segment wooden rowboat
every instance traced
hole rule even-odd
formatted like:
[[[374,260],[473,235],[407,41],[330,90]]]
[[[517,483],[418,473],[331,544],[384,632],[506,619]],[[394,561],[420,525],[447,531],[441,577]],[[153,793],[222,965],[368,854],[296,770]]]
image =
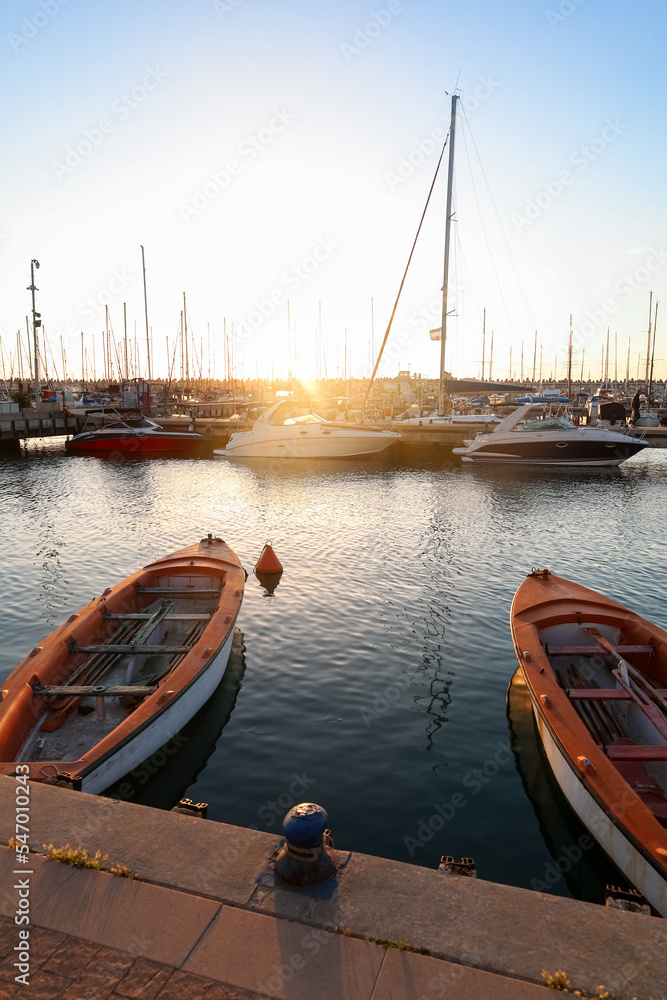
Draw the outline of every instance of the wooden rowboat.
[[[667,918],[667,633],[615,602],[584,587],[555,576],[544,570],[531,573],[516,592],[510,614],[515,652],[528,687],[539,732],[554,775],[575,813],[628,881],[645,896],[657,913]]]
[[[30,780],[44,780],[63,775],[84,792],[99,793],[122,777],[171,739],[209,699],[222,679],[229,658],[237,615],[242,601],[245,573],[236,555],[223,540],[210,536],[151,564],[104,592],[52,633],[25,658],[0,687],[0,773],[15,775],[18,762],[28,765]]]

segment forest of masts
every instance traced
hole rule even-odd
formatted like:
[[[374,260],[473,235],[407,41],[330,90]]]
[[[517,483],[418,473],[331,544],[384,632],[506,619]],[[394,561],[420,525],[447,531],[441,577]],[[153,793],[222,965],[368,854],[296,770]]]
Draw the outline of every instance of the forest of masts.
[[[0,365],[5,385],[33,379],[33,344],[38,344],[40,374],[44,381],[56,384],[112,382],[153,376],[163,381],[188,384],[252,377],[252,373],[246,373],[244,359],[238,359],[238,346],[231,324],[229,334],[223,320],[222,351],[222,373],[217,372],[220,358],[216,356],[216,334],[212,338],[208,323],[206,342],[189,331],[185,296],[177,334],[172,341],[166,335],[165,342],[168,365],[166,373],[152,372],[148,351],[153,337],[142,352],[135,322],[133,336],[128,336],[125,303],[123,333],[119,341],[115,335],[107,306],[105,310],[105,329],[85,343],[84,332],[80,333],[80,351],[74,364],[69,357],[61,336],[55,350],[43,326],[36,339],[27,316],[25,338],[18,329],[15,343],[8,346],[0,336]],[[647,385],[653,384],[658,306],[656,301],[654,311],[650,303],[646,350],[632,351],[632,338],[628,337],[627,348],[619,343],[618,333],[609,330],[596,358],[583,347],[578,358],[573,349],[572,316],[570,320],[569,348],[561,364],[560,379],[569,382],[612,381],[617,385],[643,379]],[[546,359],[536,331],[531,351],[521,342],[520,353],[509,347],[508,365],[500,376],[496,358],[495,377],[532,385],[558,380],[558,353],[552,361]],[[482,381],[494,379],[494,334],[491,330],[488,361],[485,310],[482,337],[482,356],[478,376]],[[320,330],[316,332],[316,379],[328,379],[326,356]],[[299,361],[295,344],[290,345],[288,320],[287,380],[298,379]],[[346,330],[343,364],[337,363],[335,377],[346,380],[352,376],[352,351],[348,348]],[[271,379],[285,376],[285,371],[276,373],[272,364]],[[372,368],[372,344],[369,340],[369,360]]]

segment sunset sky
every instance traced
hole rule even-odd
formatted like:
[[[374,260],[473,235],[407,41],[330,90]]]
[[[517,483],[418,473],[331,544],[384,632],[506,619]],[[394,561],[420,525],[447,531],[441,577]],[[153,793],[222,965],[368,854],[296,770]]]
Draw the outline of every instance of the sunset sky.
[[[656,304],[667,285],[667,230],[665,214],[664,5],[652,0],[635,5],[601,0],[471,0],[466,5],[432,0],[341,0],[335,3],[269,0],[5,0],[1,8],[3,139],[0,224],[2,354],[7,371],[30,306],[30,260],[39,259],[37,300],[58,370],[62,369],[61,338],[70,374],[81,374],[81,331],[88,354],[96,343],[98,375],[107,304],[116,341],[122,338],[124,301],[132,343],[136,324],[142,370],[147,357],[140,247],[145,249],[154,376],[168,374],[186,292],[196,371],[223,375],[223,327],[233,341],[236,375],[343,375],[345,342],[350,372],[364,376],[383,336],[449,123],[450,96],[458,82],[461,98],[456,141],[455,207],[450,284],[451,323],[446,366],[460,376],[481,374],[483,309],[487,307],[487,376],[491,329],[494,333],[493,375],[500,378],[519,375],[522,342],[526,377],[532,374],[535,329],[544,378],[564,374],[570,313],[575,331],[575,369],[598,378],[609,326],[612,378],[616,343],[618,374],[624,378],[631,338],[631,376],[644,371],[650,291]],[[446,173],[442,167],[399,307],[381,374],[393,375],[399,367],[436,376],[440,351],[427,332],[440,324]],[[665,325],[658,311],[656,376],[667,375]]]

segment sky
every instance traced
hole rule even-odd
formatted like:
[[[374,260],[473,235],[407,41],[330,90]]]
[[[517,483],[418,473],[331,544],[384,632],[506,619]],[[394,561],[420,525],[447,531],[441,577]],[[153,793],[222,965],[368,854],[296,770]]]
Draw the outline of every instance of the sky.
[[[17,331],[25,351],[31,259],[39,260],[36,298],[47,335],[49,370],[80,377],[83,365],[100,376],[107,306],[115,343],[123,341],[125,303],[130,355],[145,375],[147,358],[141,247],[145,256],[152,375],[179,377],[182,363],[178,338],[185,293],[189,340],[189,372],[221,378],[225,372],[225,333],[236,377],[368,375],[384,336],[449,125],[452,93],[458,93],[446,369],[462,377],[488,374],[493,338],[493,378],[520,377],[522,346],[525,378],[565,376],[571,314],[573,327],[573,374],[599,378],[609,329],[609,375],[625,378],[629,349],[631,378],[645,370],[650,302],[663,300],[667,273],[663,43],[667,12],[657,0],[632,5],[611,0],[470,0],[466,4],[429,0],[309,0],[4,0],[0,10],[0,97],[4,132],[0,165],[0,333],[5,374],[17,369]],[[440,347],[428,334],[441,323],[447,153],[438,175],[379,370],[386,377],[404,368],[433,378],[439,373]],[[655,377],[667,376],[667,327],[658,308]]]

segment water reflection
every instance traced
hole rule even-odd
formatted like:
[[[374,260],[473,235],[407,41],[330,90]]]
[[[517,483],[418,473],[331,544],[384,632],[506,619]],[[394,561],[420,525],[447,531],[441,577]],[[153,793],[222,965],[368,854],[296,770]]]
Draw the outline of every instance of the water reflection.
[[[195,784],[198,776],[216,751],[221,735],[231,716],[242,686],[246,666],[244,638],[238,627],[234,634],[231,653],[223,679],[211,698],[184,728],[149,758],[104,793],[108,797],[169,810],[184,797],[189,786]]]
[[[538,819],[539,830],[554,861],[554,866],[547,866],[538,879],[533,879],[532,889],[549,892],[553,884],[563,876],[572,895],[576,898],[600,904],[604,904],[606,884],[626,886],[627,882],[592,839],[567,802],[554,776],[543,748],[534,718],[529,692],[522,671],[518,668],[507,692],[507,719],[510,732],[510,744],[522,784]]]
[[[444,655],[438,652],[430,654],[424,653],[421,682],[427,684],[427,696],[415,696],[414,703],[420,708],[424,708],[429,718],[426,728],[426,750],[431,753],[434,749],[435,739],[440,729],[449,721],[447,711],[452,701],[452,697],[450,689],[455,675],[454,671],[446,666]],[[436,772],[443,766],[443,762],[438,762],[433,766]]]

